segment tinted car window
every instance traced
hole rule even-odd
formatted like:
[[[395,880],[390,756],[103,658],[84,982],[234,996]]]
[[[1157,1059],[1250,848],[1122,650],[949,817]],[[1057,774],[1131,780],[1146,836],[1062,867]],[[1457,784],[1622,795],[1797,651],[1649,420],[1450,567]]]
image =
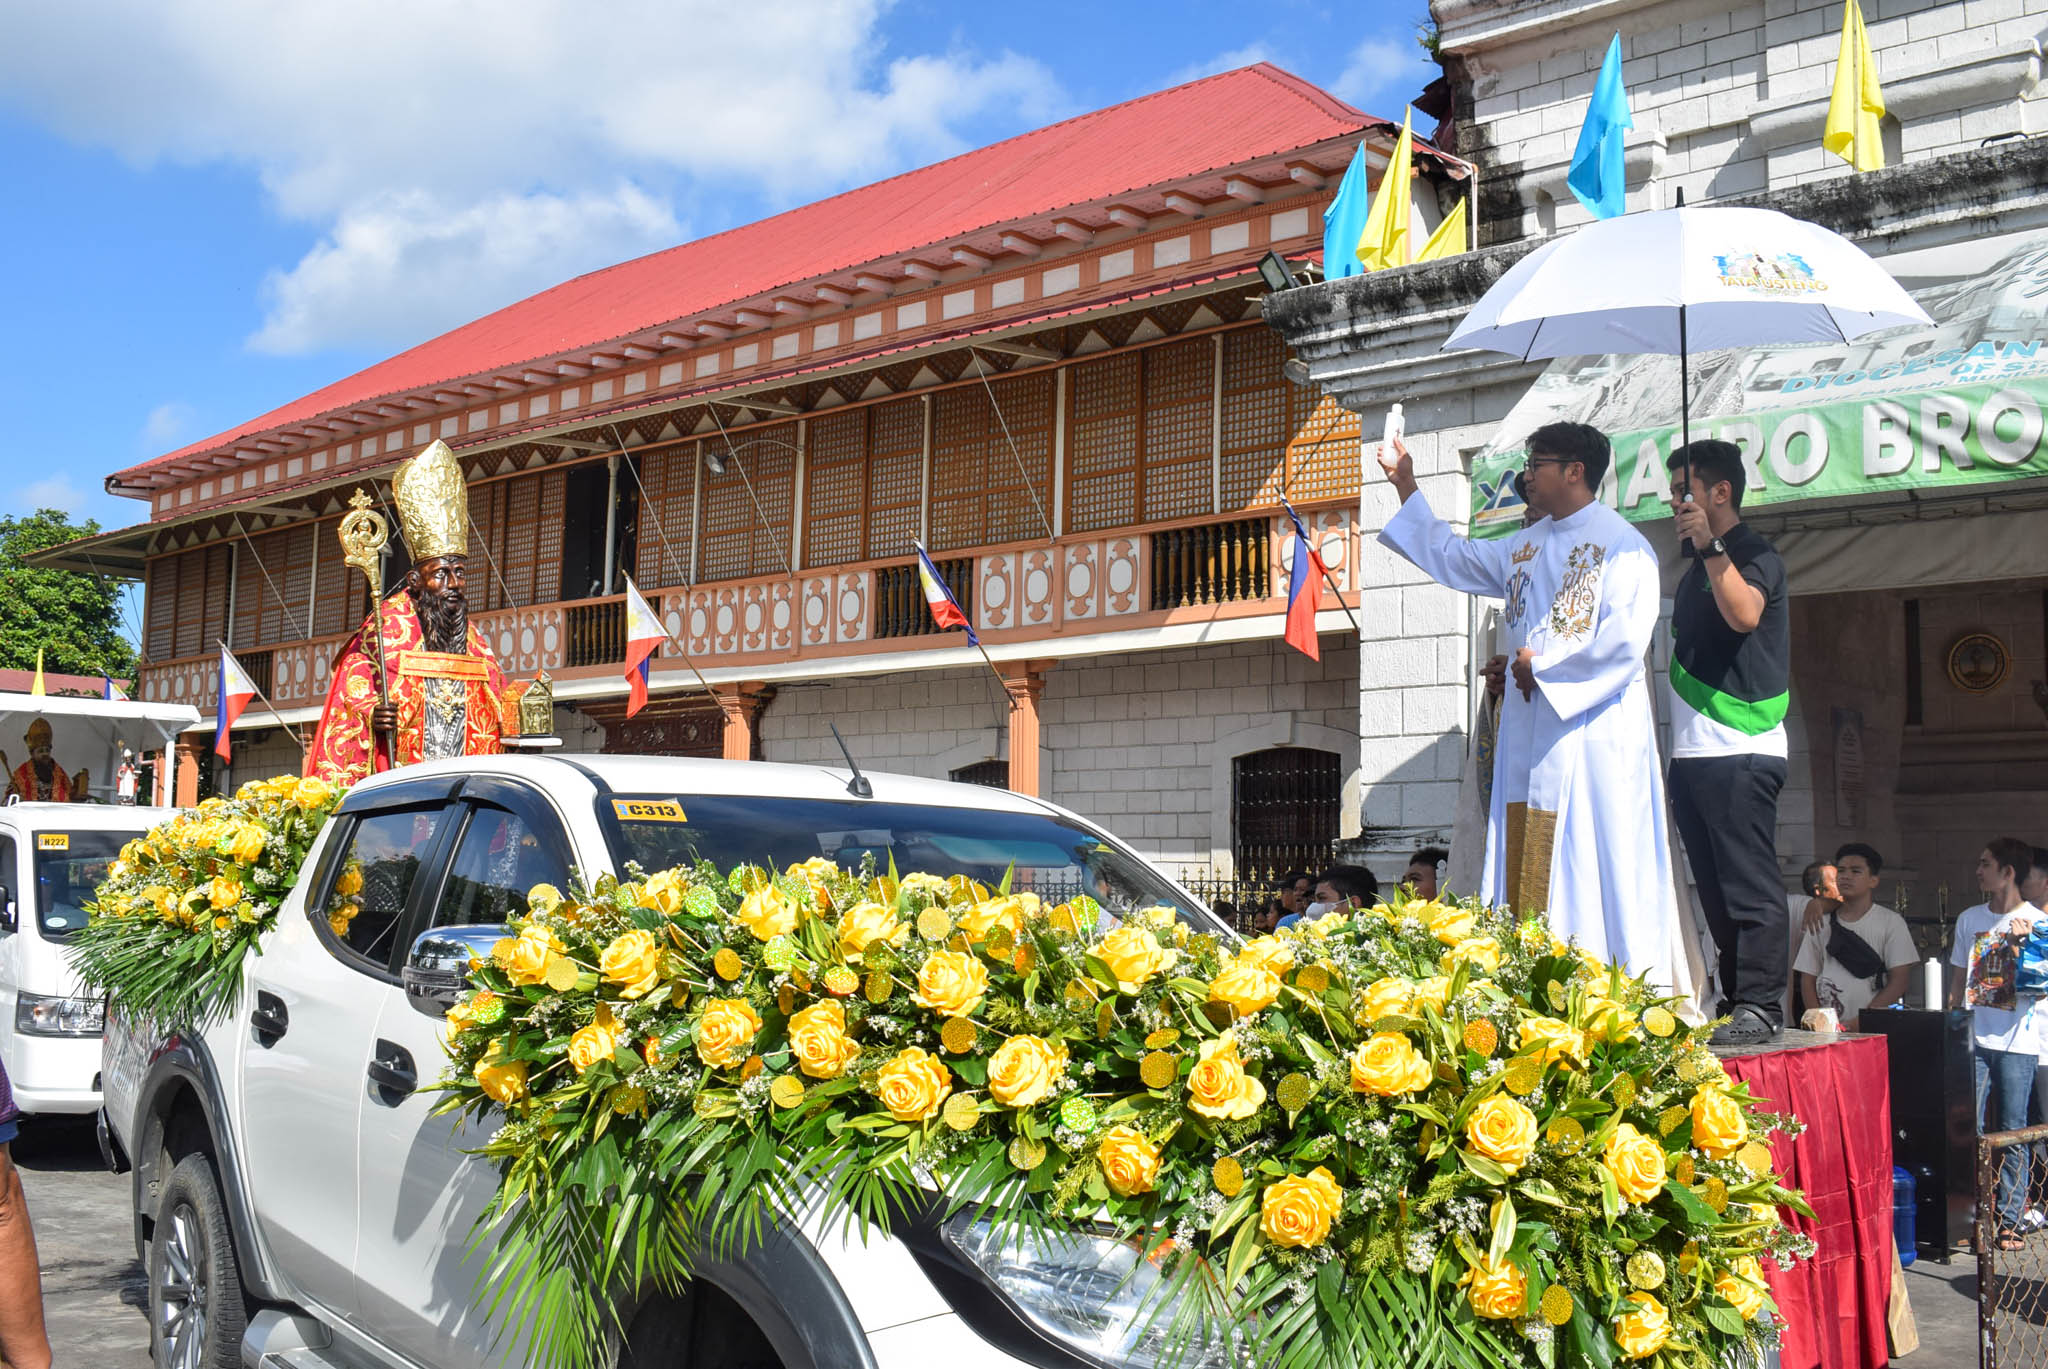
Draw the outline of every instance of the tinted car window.
[[[359,817],[346,838],[347,845],[324,909],[328,930],[348,951],[380,967],[386,966],[413,885],[447,811],[439,807],[367,814]]]
[[[871,855],[876,871],[888,870],[892,858],[899,873],[963,874],[994,888],[1008,875],[1012,890],[1035,892],[1051,903],[1087,893],[1115,917],[1132,908],[1164,906],[1208,930],[1214,919],[1147,865],[1118,849],[1082,823],[1052,815],[853,800],[839,801],[758,796],[659,795],[615,803],[614,859],[621,871],[632,861],[647,872],[706,859],[722,869],[746,862],[779,868],[821,855],[855,871]],[[636,802],[666,814],[652,821],[631,817]]]
[[[479,805],[473,810],[459,843],[431,925],[499,924],[526,913],[528,889],[545,882],[562,889],[568,882],[566,842],[552,823],[535,827],[526,818],[504,809]]]
[[[139,832],[84,831],[65,833],[39,833],[35,852],[36,906],[39,925],[46,939],[65,940],[83,927],[88,919],[82,905],[91,901],[122,847]]]

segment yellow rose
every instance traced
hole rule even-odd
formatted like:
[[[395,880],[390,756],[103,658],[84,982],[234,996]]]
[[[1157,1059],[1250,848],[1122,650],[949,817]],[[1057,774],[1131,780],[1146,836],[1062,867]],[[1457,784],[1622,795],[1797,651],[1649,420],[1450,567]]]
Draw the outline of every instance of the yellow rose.
[[[688,888],[686,878],[677,871],[672,869],[659,872],[648,878],[640,892],[638,905],[671,917],[682,911],[683,897]]]
[[[1350,1060],[1351,1086],[1355,1091],[1383,1096],[1396,1096],[1418,1092],[1427,1088],[1433,1080],[1434,1072],[1430,1063],[1403,1032],[1378,1032],[1355,1048]]]
[[[1527,1301],[1527,1280],[1521,1268],[1509,1260],[1494,1261],[1489,1257],[1482,1257],[1484,1263],[1469,1270],[1465,1277],[1469,1301],[1476,1314],[1483,1318],[1502,1320],[1518,1318],[1524,1315]]]
[[[1598,1037],[1610,1043],[1622,1043],[1636,1032],[1639,1020],[1636,1014],[1620,1002],[1606,996],[1589,996],[1584,1004],[1588,1039]]]
[[[1498,970],[1502,956],[1501,947],[1495,938],[1488,936],[1461,939],[1443,954],[1441,964],[1448,975],[1461,963],[1469,964],[1479,973],[1490,974]]]
[[[726,1068],[739,1064],[745,1059],[762,1024],[761,1019],[746,1001],[737,999],[709,999],[698,1026],[696,1047],[699,1058],[704,1064],[717,1068]]]
[[[296,780],[292,786],[291,800],[302,808],[317,808],[328,802],[335,792],[332,785],[320,779],[307,777]]]
[[[1028,1107],[1045,1099],[1065,1074],[1068,1056],[1064,1045],[1051,1043],[1035,1035],[1016,1035],[1004,1041],[990,1057],[988,1067],[988,1087],[990,1094],[998,1103],[1015,1108]]]
[[[1272,1005],[1281,992],[1282,984],[1279,976],[1256,962],[1240,958],[1229,962],[1208,986],[1208,1001],[1224,1003],[1230,1006],[1239,1017],[1249,1017]]]
[[[1416,986],[1406,978],[1386,977],[1375,981],[1364,989],[1363,1002],[1355,1017],[1361,1026],[1368,1026],[1384,1017],[1408,1015]]]
[[[1619,1192],[1626,1201],[1637,1204],[1647,1203],[1661,1190],[1666,1176],[1665,1153],[1657,1140],[1642,1133],[1632,1124],[1624,1122],[1618,1126],[1606,1145],[1601,1162],[1614,1179]]]
[[[877,1077],[876,1092],[885,1109],[899,1122],[923,1122],[937,1115],[945,1099],[952,1091],[952,1074],[939,1059],[913,1046],[905,1050],[881,1067]]]
[[[1693,1144],[1714,1158],[1726,1158],[1742,1146],[1748,1138],[1747,1124],[1739,1104],[1719,1088],[1705,1087],[1696,1092],[1691,1101]]]
[[[356,895],[362,891],[363,879],[359,863],[351,862],[338,876],[335,886],[335,892],[344,897]]]
[[[999,925],[1007,929],[1013,940],[1021,935],[1027,916],[1035,917],[1041,909],[1041,902],[1036,894],[1027,893],[977,901],[960,910],[957,921],[958,927],[976,941],[987,940],[995,927]]]
[[[1281,975],[1295,966],[1296,959],[1293,947],[1285,940],[1270,934],[1253,939],[1240,948],[1236,957],[1240,961],[1255,964],[1275,975]]]
[[[1445,1011],[1448,994],[1449,980],[1444,976],[1432,976],[1415,982],[1412,990],[1410,1011],[1418,1015],[1423,1007],[1428,1007],[1441,1017]]]
[[[1765,1306],[1769,1296],[1761,1269],[1754,1257],[1743,1257],[1717,1277],[1714,1290],[1733,1305],[1744,1320],[1753,1320]]]
[[[612,941],[600,954],[599,967],[603,979],[620,986],[620,997],[627,999],[643,997],[658,987],[660,946],[651,932],[636,929],[623,933]]]
[[[1246,1073],[1233,1036],[1227,1033],[1202,1044],[1198,1061],[1188,1077],[1189,1107],[1200,1115],[1223,1120],[1240,1120],[1250,1117],[1265,1102],[1266,1090],[1258,1079]]]
[[[1350,917],[1342,911],[1332,910],[1312,922],[1304,921],[1295,925],[1305,928],[1309,934],[1319,939],[1325,939],[1349,923]]]
[[[253,863],[263,855],[267,834],[262,827],[254,823],[244,822],[227,827],[219,847],[221,852],[242,863]]]
[[[1446,946],[1452,946],[1471,938],[1475,922],[1474,913],[1469,909],[1457,906],[1446,906],[1433,901],[1418,908],[1412,906],[1408,911],[1414,915],[1419,915],[1427,928],[1438,941]]]
[[[236,878],[226,875],[220,875],[213,878],[207,886],[206,895],[208,904],[215,910],[226,910],[234,908],[243,899],[243,886]]]
[[[1267,1239],[1283,1247],[1304,1248],[1319,1245],[1327,1238],[1332,1223],[1342,1208],[1343,1191],[1326,1168],[1318,1166],[1307,1176],[1286,1176],[1267,1186],[1261,1194],[1260,1229]]]
[[[1528,1160],[1536,1143],[1538,1127],[1534,1113],[1518,1101],[1504,1094],[1493,1094],[1477,1105],[1467,1119],[1465,1130],[1468,1144],[1475,1153],[1499,1165],[1510,1174],[1517,1172]]]
[[[1642,1359],[1651,1356],[1664,1346],[1670,1335],[1669,1315],[1663,1305],[1650,1293],[1638,1291],[1627,1294],[1625,1300],[1632,1307],[1614,1322],[1615,1338],[1627,1359]]]
[[[798,908],[773,885],[766,885],[744,896],[735,917],[737,921],[748,929],[762,942],[793,931],[798,921]]]
[[[1538,1058],[1546,1065],[1562,1060],[1574,1063],[1582,1063],[1587,1052],[1584,1037],[1580,1031],[1561,1019],[1546,1017],[1534,1017],[1521,1023],[1518,1028],[1519,1047],[1525,1051],[1534,1046],[1540,1047]]]
[[[528,1062],[521,1060],[503,1060],[499,1058],[499,1045],[494,1042],[486,1055],[478,1061],[473,1070],[474,1076],[485,1095],[500,1105],[506,1105],[524,1098],[527,1093]]]
[[[827,999],[800,1010],[790,1018],[788,1031],[792,1052],[804,1074],[817,1079],[839,1078],[860,1052],[860,1047],[847,1034],[844,1010],[839,1002]]]
[[[565,951],[563,943],[550,929],[538,924],[529,924],[515,937],[499,939],[493,946],[492,960],[516,986],[532,985],[547,982],[553,963],[562,957]]]
[[[568,1052],[569,1060],[579,1074],[602,1060],[609,1059],[618,1047],[620,1033],[616,1023],[612,1022],[608,1015],[580,1029],[571,1036]]]
[[[912,996],[915,1003],[944,1016],[962,1016],[972,1013],[982,1003],[989,981],[987,969],[978,959],[965,952],[941,950],[933,953],[919,970],[916,989]]]
[[[1108,1187],[1119,1196],[1129,1197],[1152,1191],[1160,1168],[1160,1151],[1140,1132],[1130,1127],[1118,1125],[1110,1130],[1099,1145],[1098,1156]]]
[[[837,931],[840,954],[848,961],[858,962],[866,948],[876,940],[899,946],[907,936],[909,927],[900,922],[892,908],[872,901],[857,903],[842,915]]]
[[[1108,966],[1119,990],[1127,994],[1134,994],[1151,978],[1168,970],[1176,963],[1179,953],[1162,947],[1153,931],[1131,922],[1120,926],[1090,948],[1090,952]]]

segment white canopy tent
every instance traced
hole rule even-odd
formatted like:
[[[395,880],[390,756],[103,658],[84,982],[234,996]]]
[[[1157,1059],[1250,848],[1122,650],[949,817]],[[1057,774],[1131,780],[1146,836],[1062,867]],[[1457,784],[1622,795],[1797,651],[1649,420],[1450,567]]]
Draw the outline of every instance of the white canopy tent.
[[[162,751],[161,778],[166,801],[174,801],[176,790],[176,739],[180,733],[200,724],[200,713],[190,705],[84,697],[0,692],[0,753],[7,754],[9,771],[27,759],[25,735],[32,722],[39,717],[51,724],[53,758],[71,774],[85,768],[91,775],[91,795],[110,798],[124,745],[139,757],[151,752]]]

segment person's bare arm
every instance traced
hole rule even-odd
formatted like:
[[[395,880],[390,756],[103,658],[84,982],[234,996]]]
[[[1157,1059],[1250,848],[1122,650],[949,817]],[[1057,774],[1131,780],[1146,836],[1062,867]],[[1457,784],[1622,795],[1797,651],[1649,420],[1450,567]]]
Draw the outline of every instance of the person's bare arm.
[[[38,1257],[24,1191],[8,1145],[0,1143],[0,1357],[10,1369],[48,1369],[52,1361],[44,1320]]]
[[[1839,902],[1825,897],[1817,897],[1809,900],[1803,914],[1802,926],[1805,933],[1810,936],[1817,936],[1824,930],[1826,917],[1841,906]]]
[[[1903,1000],[1909,983],[1913,966],[1909,964],[1892,968],[1888,972],[1885,984],[1862,1011],[1872,1011],[1882,1009]]]
[[[1801,971],[1797,976],[1799,989],[1797,1005],[1801,1013],[1819,1006],[1817,995],[1817,978],[1815,974]]]
[[[1750,633],[1759,625],[1766,602],[1763,592],[1748,582],[1730,557],[1723,555],[1704,557],[1707,579],[1724,622],[1737,632]],[[1689,502],[1675,502],[1673,506],[1679,536],[1690,540],[1695,548],[1704,551],[1714,538],[1701,505]]]

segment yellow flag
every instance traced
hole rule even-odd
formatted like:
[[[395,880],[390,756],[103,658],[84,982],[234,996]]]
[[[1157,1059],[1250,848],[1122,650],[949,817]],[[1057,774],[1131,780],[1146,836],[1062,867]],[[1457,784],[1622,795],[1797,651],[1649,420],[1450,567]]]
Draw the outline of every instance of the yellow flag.
[[[1879,123],[1886,113],[1874,58],[1857,0],[1845,0],[1844,20],[1836,71],[1823,135],[1823,148],[1851,163],[1858,172],[1877,170],[1885,164]]]
[[[1409,264],[1410,185],[1412,156],[1409,116],[1404,116],[1403,129],[1372,201],[1357,250],[1357,256],[1366,271]]]
[[[1461,254],[1469,250],[1466,199],[1461,196],[1415,258],[1416,262],[1437,260]]]
[[[44,674],[43,649],[39,648],[37,654],[36,666],[31,689],[31,696],[42,696],[46,694]]]

